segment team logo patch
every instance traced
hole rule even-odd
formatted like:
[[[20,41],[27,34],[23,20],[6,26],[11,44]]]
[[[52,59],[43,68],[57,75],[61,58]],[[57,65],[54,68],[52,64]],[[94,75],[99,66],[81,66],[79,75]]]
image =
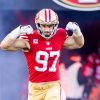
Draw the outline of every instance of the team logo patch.
[[[85,11],[93,11],[100,10],[100,0],[51,0],[53,1],[59,5],[60,5],[66,8],[74,10]]]

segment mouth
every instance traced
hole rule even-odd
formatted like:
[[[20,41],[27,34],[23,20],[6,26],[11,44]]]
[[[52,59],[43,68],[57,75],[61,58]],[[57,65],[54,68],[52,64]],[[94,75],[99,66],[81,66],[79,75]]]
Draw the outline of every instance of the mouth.
[[[49,37],[51,35],[50,32],[46,32],[44,33],[46,37]]]
[[[43,33],[46,35],[50,35],[50,33],[51,32],[47,31]]]
[[[50,35],[50,32],[47,32],[44,34],[49,35]]]

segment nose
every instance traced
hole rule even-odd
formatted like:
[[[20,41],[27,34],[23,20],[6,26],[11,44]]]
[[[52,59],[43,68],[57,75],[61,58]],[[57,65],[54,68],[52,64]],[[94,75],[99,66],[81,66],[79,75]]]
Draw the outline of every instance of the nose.
[[[51,28],[49,26],[45,26],[45,29],[48,30]]]

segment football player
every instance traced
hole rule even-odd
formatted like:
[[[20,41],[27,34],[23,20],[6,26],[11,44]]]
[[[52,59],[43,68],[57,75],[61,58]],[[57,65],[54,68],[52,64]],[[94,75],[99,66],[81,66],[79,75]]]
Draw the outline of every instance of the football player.
[[[35,22],[37,29],[38,30],[33,30],[32,26],[28,25],[24,26],[19,26],[8,34],[3,40],[0,45],[1,49],[6,50],[17,50],[22,49],[26,58],[27,63],[28,67],[29,74],[28,99],[29,100],[60,100],[61,90],[59,79],[59,59],[61,50],[63,47],[67,49],[76,49],[81,48],[84,44],[84,38],[82,33],[78,25],[74,22],[70,22],[66,25],[66,29],[58,28],[59,21],[58,16],[53,10],[49,9],[42,9],[37,13],[35,18]],[[72,36],[68,36],[67,31],[65,30],[69,30],[73,31],[73,35]],[[27,38],[27,39],[18,38],[21,36],[19,35],[26,36]]]

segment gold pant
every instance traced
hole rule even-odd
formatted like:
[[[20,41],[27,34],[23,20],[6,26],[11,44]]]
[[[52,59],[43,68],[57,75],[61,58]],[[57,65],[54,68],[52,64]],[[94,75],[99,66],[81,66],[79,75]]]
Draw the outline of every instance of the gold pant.
[[[60,97],[61,93],[60,95],[61,91],[60,93],[61,88],[60,90],[60,85],[59,81],[52,81],[54,82],[49,82],[35,83],[29,82],[28,91],[28,100],[60,100]]]
[[[100,100],[100,86],[98,87],[93,87],[91,92],[89,96],[89,100]]]

